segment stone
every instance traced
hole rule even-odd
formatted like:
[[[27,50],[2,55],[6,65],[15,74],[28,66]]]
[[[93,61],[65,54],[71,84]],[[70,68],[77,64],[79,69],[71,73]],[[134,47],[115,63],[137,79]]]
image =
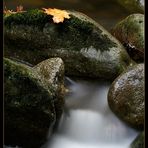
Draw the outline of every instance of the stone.
[[[130,67],[117,77],[111,85],[109,89],[108,96],[108,102],[109,106],[114,113],[122,120],[130,126],[137,129],[143,129],[144,127],[144,83],[144,64],[137,64],[134,66]]]
[[[145,45],[144,34],[144,15],[142,14],[131,14],[120,22],[116,24],[114,28],[112,30],[112,34],[124,45],[132,59],[139,63],[144,61],[144,49]]]
[[[144,0],[116,0],[117,2],[131,13],[144,13]]]
[[[51,57],[60,57],[64,61],[65,67],[65,71],[66,75],[73,76],[79,76],[88,77],[109,79],[113,79],[117,77],[121,72],[127,68],[127,66],[131,64],[131,59],[124,48],[118,40],[117,40],[107,31],[99,24],[87,16],[79,12],[66,10],[70,15],[71,19],[65,19],[63,23],[57,24],[53,23],[52,16],[44,14],[42,10],[34,9],[36,10],[30,10],[26,12],[18,13],[4,16],[4,54],[7,58],[11,57],[23,60],[35,65],[44,60]]]
[[[144,148],[145,147],[144,144],[145,134],[144,136],[144,131],[140,133],[132,143],[131,146],[131,148]]]
[[[5,126],[4,133],[5,138],[4,139],[5,145],[18,146],[30,148],[36,147],[40,147],[46,140],[49,129],[52,133],[53,128],[57,123],[63,110],[64,103],[63,94],[64,96],[63,89],[64,91],[63,81],[64,69],[63,62],[60,58],[56,58],[48,59],[37,65],[33,67],[31,67],[13,60],[4,57],[4,111],[5,115],[4,122]]]

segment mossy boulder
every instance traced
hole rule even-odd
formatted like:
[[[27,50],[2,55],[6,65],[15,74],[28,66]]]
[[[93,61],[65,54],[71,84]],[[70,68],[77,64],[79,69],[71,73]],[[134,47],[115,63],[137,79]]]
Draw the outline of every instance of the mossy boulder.
[[[128,68],[128,69],[115,79],[113,83],[112,83],[108,93],[108,100],[109,106],[114,113],[121,119],[134,128],[139,129],[143,129],[144,127],[144,83],[144,64],[138,64],[136,65]]]
[[[142,14],[131,14],[120,22],[116,24],[114,28],[112,30],[112,34],[124,45],[127,50],[127,51],[131,57],[131,58],[137,62],[143,62],[144,60],[144,48],[145,44],[144,37],[144,15]]]
[[[121,43],[117,40],[108,32],[100,25],[93,20],[87,16],[81,13],[74,11],[67,11],[70,15],[70,19],[65,19],[63,23],[53,23],[52,16],[46,14],[41,10],[36,9],[34,10],[30,10],[26,12],[18,13],[4,16],[4,55],[7,57],[12,57],[20,59],[28,62],[32,64],[36,64],[50,57],[59,57],[63,59],[65,66],[65,71],[67,75],[79,76],[88,77],[99,77],[107,79],[113,79],[116,77],[130,64],[131,60]]]
[[[140,133],[132,143],[130,147],[131,148],[144,148],[145,147],[144,144],[145,143],[144,140],[145,138],[144,131]]]
[[[5,127],[4,132],[4,136],[5,136],[4,140],[5,145],[9,145],[14,146],[18,145],[24,148],[32,148],[34,147],[39,148],[46,140],[49,129],[52,131],[52,129],[55,125],[59,119],[61,114],[62,114],[64,102],[63,97],[63,79],[64,69],[62,60],[59,58],[48,59],[39,64],[34,67],[30,67],[24,64],[11,60],[7,58],[4,58],[4,110],[5,116],[4,121]]]

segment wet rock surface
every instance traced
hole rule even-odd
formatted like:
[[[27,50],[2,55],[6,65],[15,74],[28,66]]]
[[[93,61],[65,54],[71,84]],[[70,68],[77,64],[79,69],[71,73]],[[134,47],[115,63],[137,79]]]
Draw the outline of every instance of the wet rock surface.
[[[131,14],[120,22],[115,25],[115,26],[112,30],[112,34],[124,45],[132,59],[138,62],[143,62],[144,60],[144,15],[142,14]]]
[[[46,60],[32,68],[28,66],[6,58],[4,58],[4,108],[5,116],[4,120],[5,128],[5,144],[8,145],[14,146],[18,145],[24,148],[40,147],[46,140],[48,130],[53,128],[56,123],[59,119],[62,112],[64,103],[62,90],[63,84],[63,77],[64,69],[62,60],[60,58],[50,59]]]
[[[131,148],[144,148],[145,146],[144,147],[145,136],[144,131],[140,133],[132,143],[131,146]]]
[[[23,13],[16,14],[4,17],[4,24],[5,28],[4,32],[5,44],[5,53],[4,51],[6,57],[14,57],[28,62],[32,64],[36,64],[50,57],[60,57],[63,59],[65,66],[65,71],[67,75],[81,76],[85,77],[99,77],[107,79],[113,79],[117,76],[130,64],[131,60],[127,53],[121,44],[108,32],[100,25],[90,18],[85,15],[78,12],[73,11],[69,11],[71,19],[65,19],[64,23],[54,24],[51,17],[51,16],[45,14],[40,10],[32,10],[27,12]]]
[[[7,116],[6,120],[11,122],[6,122],[5,128],[7,128],[5,135],[10,138],[9,143],[15,144],[10,146],[6,146],[7,148],[21,146],[24,142],[27,148],[37,147],[44,142],[47,132],[53,129],[53,124],[55,128],[57,125],[63,109],[62,105],[64,102],[63,97],[63,88],[58,82],[62,83],[62,75],[56,71],[59,76],[54,78],[54,74],[49,76],[46,69],[53,72],[47,65],[51,66],[49,61],[42,61],[51,57],[61,57],[67,65],[66,66],[66,75],[70,73],[75,76],[82,76],[81,78],[86,76],[99,77],[110,79],[116,78],[130,63],[130,59],[127,55],[127,53],[121,52],[117,49],[120,45],[113,50],[104,51],[104,47],[98,50],[94,49],[94,44],[88,48],[89,42],[95,38],[95,42],[99,39],[99,46],[105,38],[100,31],[96,31],[96,27],[92,27],[85,19],[77,23],[79,19],[74,20],[75,16],[71,14],[73,21],[67,20],[63,22],[67,24],[54,25],[50,16],[46,16],[40,13],[29,19],[25,19],[20,15],[18,18],[12,17],[6,21],[7,31],[8,31],[5,35],[9,37],[5,43],[5,48],[4,53],[6,57],[20,61],[30,66],[31,72],[38,74],[34,77],[46,84],[38,89],[32,91],[36,93],[53,86],[52,93],[55,88],[57,90],[50,95],[54,95],[54,100],[49,110],[53,113],[53,118],[47,120],[47,116],[43,116],[44,112],[32,107],[36,101],[31,101],[31,109],[26,108],[18,110],[17,106],[7,108]],[[139,4],[138,0],[97,0],[52,0],[48,1],[42,0],[32,1],[23,0],[22,4],[25,10],[32,8],[39,8],[40,9],[46,7],[66,9],[72,9],[83,12],[97,21],[109,30],[117,22],[132,13],[143,13],[143,9],[137,7]],[[19,93],[14,94],[17,89],[22,93],[24,89],[17,87],[24,83],[21,76],[21,82],[23,82],[15,87],[10,83],[10,89],[6,90],[8,96],[10,96],[9,101],[19,97]],[[116,123],[112,125],[107,122],[109,125],[110,134],[106,134],[112,138],[116,135],[118,137],[115,133],[117,131],[118,135],[124,134],[124,131],[119,132],[119,126],[117,129]],[[19,4],[17,0],[9,1],[5,0],[8,9],[15,9]],[[31,93],[31,85],[29,85],[24,96],[28,96],[27,92]],[[58,60],[52,63],[55,67],[61,62]],[[78,45],[82,46],[87,45],[86,47],[79,51]],[[52,42],[57,44],[50,47],[51,43],[47,44],[48,40]],[[126,44],[126,47],[134,47],[130,44]],[[100,58],[100,62],[96,63],[96,59]],[[67,35],[64,41],[62,37],[66,35]],[[113,64],[115,65],[119,64],[120,66],[114,67]],[[46,121],[49,122],[51,126],[47,125]],[[61,49],[61,44],[65,45]],[[119,52],[121,56],[116,56]],[[74,23],[71,28],[71,22]],[[52,82],[56,83],[54,87]],[[90,88],[88,92],[94,89]],[[82,41],[79,40],[81,35]],[[22,24],[24,20],[26,24]],[[99,26],[99,30],[101,30],[101,26]],[[67,33],[71,33],[68,37]],[[115,42],[113,40],[111,38],[111,42]],[[50,100],[47,104],[51,104]],[[32,115],[34,115],[33,121],[32,119]],[[103,123],[99,125],[107,125]],[[62,147],[60,143],[58,147]],[[70,13],[75,13],[75,12],[70,11]],[[92,21],[89,17],[90,22],[92,23]],[[61,28],[64,33],[61,33]],[[90,30],[93,30],[92,35]],[[91,33],[91,38],[88,37]],[[58,69],[63,69],[62,66]],[[49,87],[48,83],[52,84]],[[76,95],[81,90],[79,89]],[[107,47],[109,42],[107,40]],[[92,124],[92,117],[90,121]],[[68,41],[72,38],[71,42]],[[47,98],[46,93],[44,96]],[[74,34],[80,34],[77,36]],[[114,56],[115,54],[115,58],[111,58]],[[101,102],[100,106],[103,106]],[[30,129],[26,129],[27,126]],[[124,141],[122,137],[121,141]],[[62,41],[66,42],[63,44]],[[98,70],[98,65],[100,70]],[[98,37],[96,37],[100,33]],[[37,50],[41,48],[41,50]],[[119,61],[121,61],[121,65]],[[8,103],[9,107],[10,103]],[[82,105],[84,107],[83,102]]]
[[[131,126],[138,129],[143,129],[144,127],[144,64],[138,64],[132,67],[131,67],[124,72],[118,77],[115,80],[112,84],[109,90],[108,95],[108,103],[112,111],[121,119]]]

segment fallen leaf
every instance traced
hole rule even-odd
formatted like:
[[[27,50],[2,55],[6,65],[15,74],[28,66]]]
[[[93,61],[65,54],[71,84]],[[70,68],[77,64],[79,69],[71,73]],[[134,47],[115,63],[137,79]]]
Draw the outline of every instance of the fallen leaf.
[[[14,13],[13,10],[8,10],[6,6],[5,5],[3,12],[5,14],[10,14]]]
[[[43,8],[41,8],[45,11],[43,12],[46,13],[48,15],[50,15],[54,17],[52,18],[54,23],[58,23],[63,22],[65,18],[68,19],[70,18],[69,13],[67,11],[54,8],[55,9],[47,8],[49,9]]]
[[[12,10],[4,10],[3,13],[6,14],[14,14],[17,13]]]
[[[23,11],[23,6],[21,5],[16,7],[16,11],[10,10],[7,9],[5,5],[5,7],[3,13],[6,14],[12,14],[24,12],[26,11]]]
[[[24,6],[20,5],[18,7],[17,5],[16,12],[23,12],[23,7]]]

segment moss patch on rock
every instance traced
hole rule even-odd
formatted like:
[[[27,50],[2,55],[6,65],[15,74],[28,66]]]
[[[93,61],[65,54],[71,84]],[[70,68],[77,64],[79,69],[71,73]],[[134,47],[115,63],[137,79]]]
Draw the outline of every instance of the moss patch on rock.
[[[91,46],[92,46],[97,49],[99,48],[101,51],[106,50],[107,50],[112,47],[116,47],[117,46],[115,42],[113,42],[109,39],[107,35],[103,34],[103,31],[96,27],[92,20],[91,22],[86,16],[81,17],[79,13],[75,12],[67,11],[70,12],[70,13],[71,18],[69,20],[65,20],[64,23],[54,24],[52,20],[52,16],[46,14],[41,10],[36,9],[21,13],[12,14],[8,16],[4,17],[4,24],[6,28],[6,34],[11,34],[13,29],[13,35],[15,35],[19,35],[21,39],[23,35],[26,37],[31,38],[35,38],[37,35],[36,33],[40,33],[39,34],[38,38],[42,36],[51,37],[50,44],[51,45],[47,48],[56,48],[58,49],[63,47],[64,48],[71,48],[74,50],[79,50],[82,48],[87,48]],[[13,46],[18,46],[19,44],[16,39],[16,43],[14,42],[15,40],[12,42],[17,44]],[[27,42],[31,44],[32,40],[26,40]],[[31,45],[30,48],[34,47],[36,45]],[[96,33],[92,31],[96,28]],[[36,42],[37,44],[41,44],[41,42]],[[43,48],[47,47],[42,44]],[[21,48],[23,48],[23,45],[21,45]],[[26,31],[29,29],[28,33]],[[32,32],[30,31],[34,31],[34,33]],[[7,40],[7,36],[5,39]],[[43,40],[40,41],[44,42]],[[94,40],[93,42],[91,41]],[[26,36],[25,35],[26,32]]]
[[[50,57],[61,57],[65,64],[65,70],[67,75],[83,76],[92,77],[99,77],[107,79],[113,79],[123,71],[131,62],[131,60],[127,53],[121,44],[108,32],[100,25],[93,20],[87,16],[81,13],[74,11],[69,11],[71,19],[65,19],[63,23],[55,24],[52,20],[51,16],[45,14],[40,10],[30,10],[30,11],[18,14],[13,14],[9,16],[4,18],[4,28],[5,48],[4,53],[6,57],[12,57],[20,59],[28,62],[35,65],[44,60]]]
[[[144,60],[144,46],[145,42],[144,37],[144,15],[142,14],[131,14],[120,22],[116,24],[114,28],[112,30],[112,34],[124,45],[128,52],[131,57],[134,60],[138,62],[143,62]]]

